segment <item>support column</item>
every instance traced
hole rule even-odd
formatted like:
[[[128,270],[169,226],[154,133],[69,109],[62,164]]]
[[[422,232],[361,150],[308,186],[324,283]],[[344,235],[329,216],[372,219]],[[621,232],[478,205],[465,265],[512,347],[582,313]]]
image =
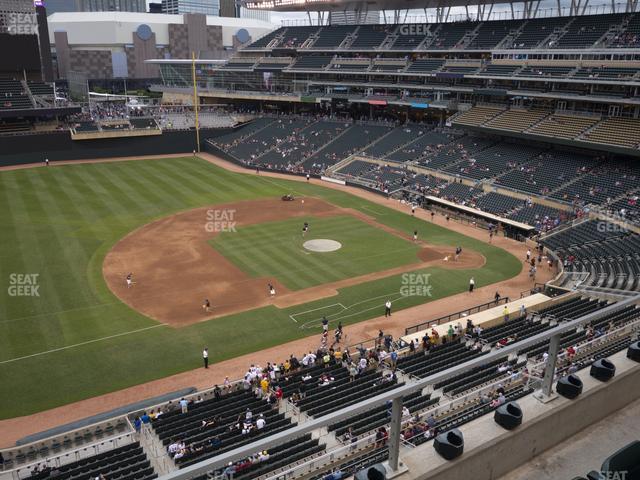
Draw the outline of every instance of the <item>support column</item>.
[[[551,401],[558,395],[553,392],[553,383],[555,375],[555,370],[557,362],[557,357],[559,352],[561,336],[560,334],[555,334],[550,340],[547,361],[545,367],[541,390],[537,391],[534,396],[539,400],[544,403]]]
[[[388,443],[389,453],[388,465],[390,470],[388,477],[399,471],[399,460],[400,438],[402,418],[402,409],[403,405],[402,398],[398,397],[392,401],[392,406],[390,427]]]

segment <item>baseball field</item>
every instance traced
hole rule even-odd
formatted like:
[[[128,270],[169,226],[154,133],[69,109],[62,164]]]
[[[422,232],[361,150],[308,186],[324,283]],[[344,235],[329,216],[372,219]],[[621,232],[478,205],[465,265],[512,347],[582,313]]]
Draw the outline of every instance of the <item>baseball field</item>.
[[[320,333],[319,322],[324,314],[334,323],[350,324],[381,315],[385,300],[391,300],[396,311],[464,291],[472,275],[478,287],[514,277],[521,271],[521,261],[501,249],[363,199],[315,184],[230,172],[203,160],[190,157],[44,167],[0,172],[0,277],[4,286],[0,310],[0,398],[0,419],[25,415],[199,367],[202,348],[208,346],[212,363]],[[328,239],[340,242],[342,248],[331,252],[316,252],[305,249],[305,240]],[[460,263],[442,261],[459,245],[465,252]],[[206,297],[212,302],[211,312],[204,312],[200,305]],[[127,289],[124,276],[133,271],[134,285]],[[293,194],[295,202],[280,201],[283,194]],[[277,296],[269,296],[267,284],[275,285]],[[302,237],[303,222],[309,223],[309,231]],[[413,242],[412,233],[419,231],[419,242]],[[427,278],[429,289],[418,288]]]

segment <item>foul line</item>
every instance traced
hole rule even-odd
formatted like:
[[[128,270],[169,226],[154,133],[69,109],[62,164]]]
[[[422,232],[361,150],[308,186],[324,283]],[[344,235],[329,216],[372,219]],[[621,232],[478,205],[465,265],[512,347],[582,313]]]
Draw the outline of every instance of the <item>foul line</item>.
[[[34,319],[42,317],[64,314],[72,312],[87,310],[104,307],[108,307],[116,305],[121,304],[120,302],[112,302],[108,303],[103,303],[99,304],[80,307],[73,308],[65,310],[61,310],[53,312],[48,312],[31,315],[27,316],[11,318],[0,320],[0,324],[9,323],[17,321]]]
[[[343,310],[349,309],[342,304],[340,303],[335,303],[335,304],[328,305],[309,310],[301,312],[299,312],[289,315],[289,316],[295,323],[299,323],[298,322],[295,318],[295,316],[301,315],[312,312],[335,306],[339,306],[343,308]]]
[[[364,210],[370,211],[369,212],[379,216],[384,216],[388,213],[376,211],[376,209],[372,208],[367,205],[364,205],[360,207]]]
[[[109,336],[87,341],[54,349],[25,356],[13,358],[8,360],[0,361],[0,365],[5,364],[11,363],[22,360],[34,357],[40,356],[65,350],[98,342],[131,334],[141,332],[160,327],[165,327],[169,325],[163,324],[158,324],[149,327],[121,333]]]
[[[391,293],[369,298],[355,303],[346,307],[341,304],[333,304],[311,310],[304,312],[298,312],[289,316],[297,323],[299,323],[292,317],[310,312],[320,310],[334,306],[339,305],[343,307],[343,310],[334,314],[326,315],[327,319],[333,319],[328,322],[330,323],[333,321],[348,318],[366,312],[380,308],[382,305],[376,305],[372,307],[357,311],[348,315],[343,315],[344,312],[358,305],[365,303],[384,297],[391,298],[391,304],[406,297],[397,292],[393,292]],[[318,323],[318,319],[310,320],[301,325],[299,328],[304,329],[313,328],[322,324]]]

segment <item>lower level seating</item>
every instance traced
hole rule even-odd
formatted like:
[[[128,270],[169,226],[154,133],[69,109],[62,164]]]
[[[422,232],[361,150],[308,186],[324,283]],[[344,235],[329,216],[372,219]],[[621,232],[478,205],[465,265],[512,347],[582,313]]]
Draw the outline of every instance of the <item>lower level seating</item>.
[[[29,477],[28,480],[92,480],[100,475],[110,480],[150,480],[157,477],[147,457],[139,443],[135,442],[106,452],[71,463],[55,467],[48,467]]]

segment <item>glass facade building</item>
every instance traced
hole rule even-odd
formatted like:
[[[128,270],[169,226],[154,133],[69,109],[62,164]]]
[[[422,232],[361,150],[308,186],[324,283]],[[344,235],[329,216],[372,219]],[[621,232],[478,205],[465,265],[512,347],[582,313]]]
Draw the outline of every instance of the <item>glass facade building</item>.
[[[220,8],[220,0],[162,0],[162,12],[168,14],[177,14],[198,13],[208,15],[218,16]]]

